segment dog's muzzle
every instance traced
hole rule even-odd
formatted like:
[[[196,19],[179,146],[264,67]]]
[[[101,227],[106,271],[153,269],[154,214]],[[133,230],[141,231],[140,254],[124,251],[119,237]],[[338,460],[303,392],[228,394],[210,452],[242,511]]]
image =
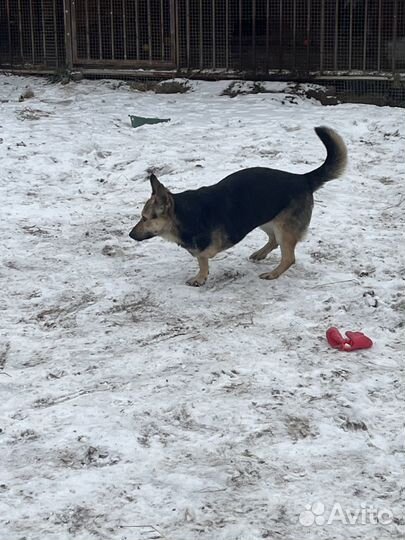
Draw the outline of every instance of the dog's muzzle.
[[[150,233],[145,233],[144,231],[140,231],[138,227],[138,230],[136,225],[130,232],[129,235],[130,238],[137,241],[142,241],[153,237],[154,235]]]

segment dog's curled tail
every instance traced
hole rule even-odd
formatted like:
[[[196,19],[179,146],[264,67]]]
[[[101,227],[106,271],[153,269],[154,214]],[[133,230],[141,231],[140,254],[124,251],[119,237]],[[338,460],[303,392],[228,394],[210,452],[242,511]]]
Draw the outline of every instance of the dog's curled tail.
[[[343,174],[347,164],[347,151],[346,146],[342,138],[335,131],[330,128],[322,126],[323,127],[316,127],[315,131],[325,146],[327,151],[327,156],[325,162],[318,168],[306,174],[306,178],[312,190],[315,191],[321,187],[326,182],[336,178]]]

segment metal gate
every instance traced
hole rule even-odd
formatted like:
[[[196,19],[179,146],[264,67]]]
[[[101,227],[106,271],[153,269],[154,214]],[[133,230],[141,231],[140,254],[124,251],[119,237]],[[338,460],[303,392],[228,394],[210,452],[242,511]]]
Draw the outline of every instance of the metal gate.
[[[174,49],[173,10],[172,0],[71,0],[71,11],[72,59],[74,65],[100,65],[114,67],[175,67]]]
[[[405,72],[405,0],[176,0],[176,31],[177,59],[179,67],[215,70],[222,69],[264,74],[270,72],[290,74],[330,73],[336,75],[349,74],[358,75]]]
[[[27,69],[34,67],[38,69],[45,68],[57,68],[65,65],[64,9],[62,0],[0,0],[0,65],[4,67],[11,67],[18,66]]]

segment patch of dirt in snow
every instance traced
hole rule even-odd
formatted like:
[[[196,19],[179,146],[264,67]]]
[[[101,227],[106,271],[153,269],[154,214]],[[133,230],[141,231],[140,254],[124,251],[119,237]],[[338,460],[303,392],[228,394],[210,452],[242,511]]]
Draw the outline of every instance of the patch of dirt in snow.
[[[281,85],[271,85],[269,93],[239,93],[231,100],[223,92],[230,83],[193,83],[192,93],[166,95],[135,91],[116,81],[83,81],[77,84],[55,85],[40,79],[0,76],[1,237],[2,245],[1,279],[0,382],[2,394],[0,507],[3,521],[0,535],[8,540],[60,538],[124,540],[153,539],[257,540],[262,538],[309,539],[401,538],[404,531],[401,496],[403,406],[404,258],[400,248],[404,217],[404,125],[402,109],[346,104],[325,108],[302,95],[286,101]],[[311,127],[328,124],[340,132],[348,145],[350,164],[347,174],[317,192],[313,219],[307,239],[297,249],[297,264],[275,282],[263,282],[257,275],[278,264],[279,252],[254,265],[247,257],[266,241],[259,230],[213,261],[207,286],[194,290],[183,283],[196,271],[197,263],[182,249],[158,239],[136,244],[127,237],[149,194],[148,171],[154,171],[171,190],[179,191],[209,184],[242,167],[264,166],[304,172],[321,164],[326,152]],[[324,335],[329,326],[366,332],[376,342],[371,350],[343,354],[328,347]],[[172,118],[170,123],[131,129],[128,114]],[[29,108],[18,100],[28,85],[32,92]],[[338,504],[341,518],[332,519]]]

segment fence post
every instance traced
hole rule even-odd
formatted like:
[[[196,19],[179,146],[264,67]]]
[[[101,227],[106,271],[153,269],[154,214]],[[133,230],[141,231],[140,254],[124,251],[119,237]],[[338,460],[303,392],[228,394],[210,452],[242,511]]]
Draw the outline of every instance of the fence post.
[[[172,43],[174,55],[174,58],[177,70],[181,69],[180,68],[180,43],[179,38],[180,40],[179,23],[179,13],[178,0],[170,0],[171,20]]]
[[[72,69],[73,65],[72,40],[72,35],[71,12],[71,5],[74,0],[63,0],[64,16],[64,25],[65,49],[66,59],[65,64],[68,69]]]
[[[324,59],[325,37],[325,0],[321,0],[320,25],[320,72],[322,75],[324,68]]]
[[[391,64],[392,74],[394,78],[396,71],[397,44],[397,35],[398,13],[398,0],[394,0],[394,9],[393,17],[392,40],[392,55]]]

